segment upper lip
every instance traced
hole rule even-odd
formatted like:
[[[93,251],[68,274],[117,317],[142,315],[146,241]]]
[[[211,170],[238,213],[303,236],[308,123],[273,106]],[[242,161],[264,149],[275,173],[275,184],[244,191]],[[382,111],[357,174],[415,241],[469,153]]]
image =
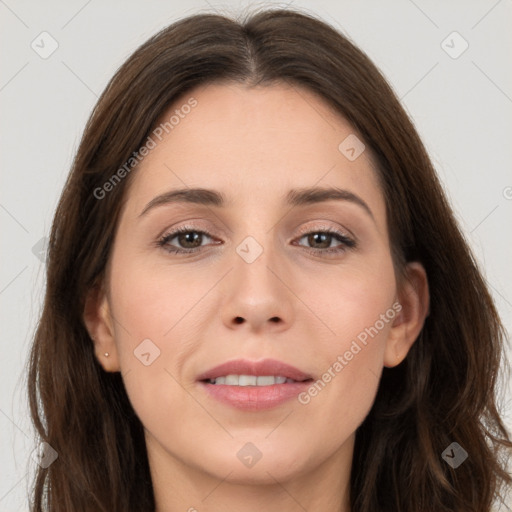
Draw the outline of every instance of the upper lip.
[[[267,359],[256,361],[241,359],[237,359],[223,363],[210,369],[198,376],[197,380],[201,381],[229,375],[242,375],[265,376],[282,376],[297,381],[304,381],[312,378],[312,376],[290,365],[280,361],[272,359]]]

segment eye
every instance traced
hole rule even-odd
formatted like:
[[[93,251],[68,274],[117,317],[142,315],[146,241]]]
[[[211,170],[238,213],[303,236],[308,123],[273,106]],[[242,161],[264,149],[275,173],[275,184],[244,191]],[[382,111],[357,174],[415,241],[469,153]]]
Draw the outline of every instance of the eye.
[[[205,231],[184,226],[164,235],[157,243],[158,246],[163,248],[170,253],[187,253],[196,252],[202,245],[203,237],[211,238],[211,236]],[[179,246],[171,244],[171,243],[175,238]]]
[[[356,242],[343,233],[330,229],[323,230],[311,231],[304,234],[298,239],[301,240],[306,238],[308,243],[313,247],[305,247],[309,252],[318,253],[340,253],[356,246]],[[331,248],[331,242],[338,240],[339,245]]]
[[[205,237],[212,240],[212,236],[206,231],[187,226],[183,226],[171,232],[167,233],[157,241],[157,246],[162,248],[170,253],[177,254],[181,254],[194,253],[200,251]],[[332,229],[321,229],[323,230],[310,231],[303,234],[298,240],[306,238],[311,247],[306,247],[300,244],[306,250],[314,254],[338,254],[357,246],[354,240],[343,233]],[[332,247],[331,245],[333,241],[338,241],[339,245]]]

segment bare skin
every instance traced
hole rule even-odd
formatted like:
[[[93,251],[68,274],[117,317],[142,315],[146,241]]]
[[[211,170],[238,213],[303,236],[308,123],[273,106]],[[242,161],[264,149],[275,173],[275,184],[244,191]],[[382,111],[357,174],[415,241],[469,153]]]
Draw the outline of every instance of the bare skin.
[[[99,360],[106,372],[121,371],[130,400],[145,429],[148,454],[158,512],[249,512],[350,511],[349,482],[356,429],[363,422],[374,401],[383,366],[394,367],[404,359],[421,330],[428,310],[428,286],[425,271],[419,263],[408,264],[409,281],[398,282],[391,256],[384,200],[368,149],[351,162],[337,147],[354,129],[311,92],[284,84],[252,89],[239,85],[216,84],[195,89],[163,117],[193,96],[199,103],[149,154],[136,171],[126,197],[107,271],[104,291],[91,292],[84,315]],[[196,380],[198,375],[214,366],[238,358],[257,360],[272,358],[288,363],[326,383],[320,391],[263,411],[244,411],[211,398]],[[219,191],[226,196],[226,206],[204,205],[183,202],[158,204],[140,215],[154,198],[173,189],[197,187]],[[365,202],[372,214],[354,200],[332,200],[292,207],[284,202],[290,189],[314,187],[345,189]],[[249,442],[262,454],[260,460],[250,468],[236,455]],[[161,354],[148,366],[133,354],[144,339],[151,339],[149,359],[159,350]],[[167,239],[165,247],[157,242],[177,227],[190,226],[190,235]],[[249,264],[236,249],[241,245],[253,254],[261,246],[262,253]],[[200,247],[192,254],[172,254],[168,249],[191,249],[196,231]],[[332,236],[320,234],[333,229],[356,243],[352,248]],[[362,333],[372,325],[378,332],[361,344]],[[347,356],[357,339],[360,350]],[[250,236],[258,245],[241,244]],[[333,366],[340,355],[346,364]]]

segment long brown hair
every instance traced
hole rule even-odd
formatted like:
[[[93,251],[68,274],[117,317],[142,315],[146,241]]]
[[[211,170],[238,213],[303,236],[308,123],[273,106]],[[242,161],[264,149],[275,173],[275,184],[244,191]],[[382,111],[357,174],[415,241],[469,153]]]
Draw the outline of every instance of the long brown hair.
[[[47,468],[38,468],[33,487],[32,511],[72,512],[150,512],[155,506],[142,426],[127,397],[121,374],[104,372],[95,357],[92,343],[83,322],[84,299],[88,291],[103,279],[127,185],[137,168],[110,187],[107,195],[96,194],[146,141],[158,118],[173,102],[198,85],[222,81],[254,86],[283,82],[315,92],[356,129],[375,158],[387,209],[388,228],[395,264],[400,271],[408,261],[420,261],[427,271],[431,300],[430,313],[421,332],[404,362],[395,368],[385,368],[373,408],[357,432],[350,486],[352,512],[408,511],[486,512],[512,482],[503,462],[512,445],[497,408],[497,385],[500,365],[504,365],[503,348],[505,333],[486,285],[456,221],[424,147],[414,127],[389,85],[369,58],[337,30],[312,15],[296,10],[271,9],[252,13],[243,22],[214,14],[200,14],[184,18],[160,31],[137,49],[115,74],[91,114],[55,215],[48,249],[45,303],[31,350],[28,389],[32,419],[39,437],[58,453],[58,459]],[[444,461],[441,453],[455,441],[470,454],[456,470]]]

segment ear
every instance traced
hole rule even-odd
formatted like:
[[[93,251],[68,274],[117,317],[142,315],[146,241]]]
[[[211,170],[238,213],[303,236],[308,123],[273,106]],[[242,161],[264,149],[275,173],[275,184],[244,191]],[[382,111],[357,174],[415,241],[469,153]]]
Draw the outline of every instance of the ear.
[[[84,308],[83,317],[85,325],[93,343],[96,357],[105,371],[110,372],[120,371],[118,355],[115,342],[113,318],[111,314],[107,295],[102,286],[96,286],[89,291],[86,297]]]
[[[407,264],[405,280],[399,285],[398,298],[401,308],[397,316],[394,320],[387,340],[384,358],[384,367],[394,367],[403,361],[422,330],[425,320],[428,315],[430,298],[429,293],[428,281],[425,269],[419,262],[412,262]]]

